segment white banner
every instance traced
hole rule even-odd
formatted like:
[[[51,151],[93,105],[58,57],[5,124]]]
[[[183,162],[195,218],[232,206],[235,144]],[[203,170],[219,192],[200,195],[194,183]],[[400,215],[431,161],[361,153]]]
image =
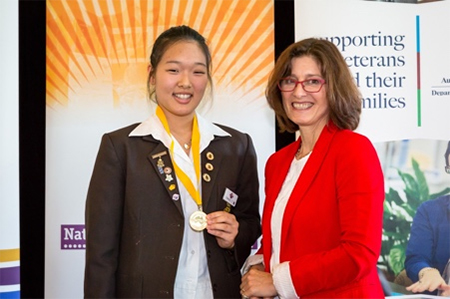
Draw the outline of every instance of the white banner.
[[[0,37],[2,41],[0,48],[0,160],[0,298],[20,298],[20,248],[19,203],[19,127],[18,108],[19,104],[18,81],[18,0],[13,0],[0,1]]]
[[[363,113],[358,131],[371,139],[377,150],[384,170],[386,190],[382,252],[378,263],[390,280],[405,286],[409,283],[404,271],[405,249],[408,241],[411,223],[417,208],[422,202],[450,192],[450,176],[444,171],[445,163],[444,154],[450,139],[450,38],[450,1],[418,1],[414,4],[406,3],[380,1],[346,0],[295,0],[295,40],[313,37],[328,39],[338,47],[347,62],[362,93]]]
[[[446,38],[450,33],[450,1],[441,1],[417,4],[354,0],[302,0],[295,2],[295,22],[296,41],[308,37],[319,37],[328,39],[337,45],[350,67],[363,94],[363,115],[359,130],[375,141],[383,141],[415,138],[438,139],[448,140],[450,136],[450,118],[448,114],[450,110],[450,39]]]

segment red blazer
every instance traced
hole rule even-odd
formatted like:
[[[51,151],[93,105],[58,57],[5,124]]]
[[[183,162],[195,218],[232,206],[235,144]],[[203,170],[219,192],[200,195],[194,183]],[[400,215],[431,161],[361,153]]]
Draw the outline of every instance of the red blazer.
[[[384,297],[376,266],[381,247],[383,202],[384,198],[384,180],[378,157],[370,141],[365,137],[349,130],[340,130],[330,122],[323,130],[292,192],[283,217],[280,255],[280,262],[290,261],[290,272],[293,284],[298,296],[302,298],[379,298]],[[262,246],[259,252],[264,254],[265,270],[269,272],[272,242],[270,224],[275,201],[281,188],[295,154],[301,142],[301,138],[275,153],[268,160],[265,170],[265,191],[266,195],[262,223]]]

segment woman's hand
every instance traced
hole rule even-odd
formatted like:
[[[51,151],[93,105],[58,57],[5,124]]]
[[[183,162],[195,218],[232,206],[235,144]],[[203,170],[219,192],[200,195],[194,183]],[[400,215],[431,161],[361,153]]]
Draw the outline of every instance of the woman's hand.
[[[238,232],[239,224],[234,214],[228,213],[224,211],[216,211],[218,212],[213,212],[207,215],[207,229],[208,233],[216,237],[218,244],[221,248],[228,249],[232,249],[235,244],[235,239]]]
[[[414,293],[429,291],[431,292],[439,289],[443,291],[448,295],[450,294],[450,286],[447,285],[437,269],[433,268],[423,268],[419,273],[419,281],[413,284],[406,288],[408,291],[412,291]]]
[[[272,274],[264,271],[264,269],[255,264],[242,278],[242,282],[240,286],[241,290],[241,295],[245,298],[272,298],[276,296],[277,292],[273,283]]]

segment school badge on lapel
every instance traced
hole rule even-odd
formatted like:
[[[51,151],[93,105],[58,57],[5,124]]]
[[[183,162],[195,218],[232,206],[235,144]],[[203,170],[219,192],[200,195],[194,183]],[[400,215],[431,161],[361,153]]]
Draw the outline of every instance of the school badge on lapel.
[[[174,181],[173,173],[173,169],[165,164],[167,163],[165,162],[164,162],[163,158],[168,158],[167,151],[163,151],[158,153],[151,156],[153,160],[157,159],[156,163],[156,167],[158,171],[162,178],[163,182],[166,182],[165,185],[171,195],[171,197],[174,201],[178,201],[179,197],[179,194],[175,193],[174,193],[177,188],[176,184],[171,182]]]

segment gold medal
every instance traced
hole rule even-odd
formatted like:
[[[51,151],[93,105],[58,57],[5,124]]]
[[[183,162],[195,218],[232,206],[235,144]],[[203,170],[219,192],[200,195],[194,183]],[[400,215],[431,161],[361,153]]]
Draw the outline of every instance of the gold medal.
[[[207,223],[206,214],[202,211],[198,210],[193,213],[192,214],[190,217],[189,222],[192,229],[196,231],[201,231],[205,229],[207,225]]]

